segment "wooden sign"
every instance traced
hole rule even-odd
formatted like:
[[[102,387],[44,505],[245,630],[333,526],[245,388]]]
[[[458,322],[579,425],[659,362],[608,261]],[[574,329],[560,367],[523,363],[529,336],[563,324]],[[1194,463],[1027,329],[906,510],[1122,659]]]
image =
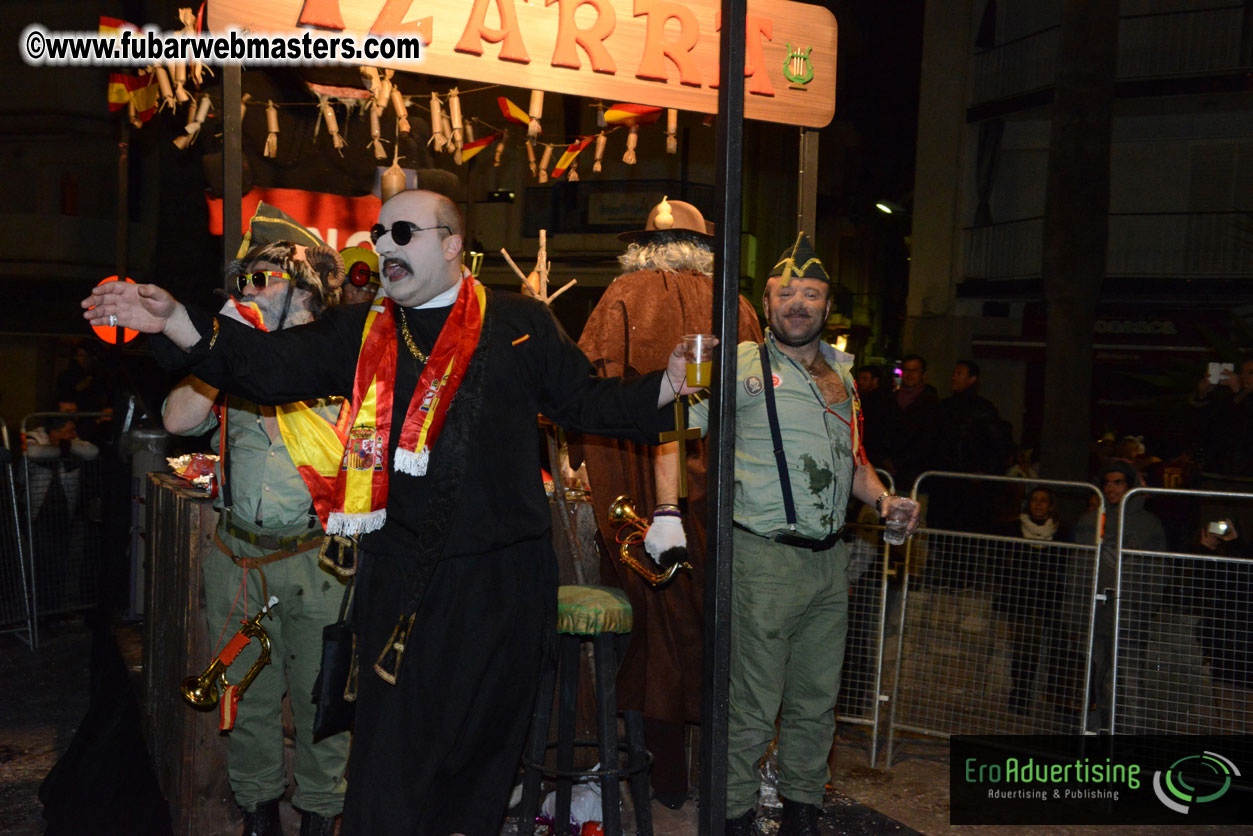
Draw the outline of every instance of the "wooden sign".
[[[719,3],[715,0],[266,0],[216,0],[208,5],[208,24],[215,34],[232,27],[261,35],[313,30],[352,36],[360,49],[367,34],[420,38],[425,46],[421,62],[361,61],[366,64],[445,77],[459,82],[473,81],[707,113],[717,111]],[[823,7],[787,0],[752,0],[748,3],[744,117],[805,127],[824,127],[834,115],[837,27],[834,17]]]

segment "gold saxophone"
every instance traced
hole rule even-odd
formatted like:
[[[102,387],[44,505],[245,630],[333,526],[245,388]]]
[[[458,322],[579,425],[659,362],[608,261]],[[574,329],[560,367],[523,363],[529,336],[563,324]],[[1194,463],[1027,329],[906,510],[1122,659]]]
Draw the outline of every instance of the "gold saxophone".
[[[240,681],[236,689],[237,696],[241,698],[263,668],[270,660],[270,638],[260,623],[261,618],[268,615],[272,607],[278,603],[277,597],[271,596],[267,604],[251,619],[243,623],[239,631],[205,670],[200,675],[186,678],[181,684],[180,691],[185,701],[194,708],[201,710],[209,710],[217,704],[221,693],[228,685],[225,672],[243,649],[256,637],[261,648],[258,657]]]
[[[608,510],[608,521],[619,526],[617,537],[620,561],[641,576],[652,586],[658,587],[670,581],[680,569],[692,570],[692,566],[686,561],[677,561],[661,571],[652,568],[655,563],[649,558],[640,559],[631,554],[629,550],[631,545],[642,542],[649,523],[636,512],[632,498],[626,495],[621,495],[612,502]]]

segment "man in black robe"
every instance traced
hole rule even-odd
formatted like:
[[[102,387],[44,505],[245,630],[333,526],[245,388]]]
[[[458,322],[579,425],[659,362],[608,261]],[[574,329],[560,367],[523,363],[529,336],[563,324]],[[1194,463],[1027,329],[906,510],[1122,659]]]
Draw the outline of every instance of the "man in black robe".
[[[671,424],[674,393],[686,394],[683,351],[677,347],[668,367],[629,381],[601,379],[541,303],[511,293],[489,292],[480,335],[424,474],[416,477],[395,468],[400,432],[389,432],[383,467],[389,467],[384,525],[362,537],[356,608],[359,690],[342,833],[346,836],[401,834],[496,834],[525,738],[536,686],[556,612],[556,568],[536,437],[537,412],[568,428],[647,442]],[[127,285],[119,292],[96,292],[82,303],[88,320],[159,334],[152,347],[164,365],[189,367],[202,380],[259,403],[278,404],[324,395],[352,396],[368,306],[334,308],[316,323],[267,335],[183,305],[154,285]],[[381,262],[381,281],[394,307],[392,427],[402,427],[414,389],[462,287],[462,220],[454,203],[430,191],[403,192],[384,204],[372,234]]]

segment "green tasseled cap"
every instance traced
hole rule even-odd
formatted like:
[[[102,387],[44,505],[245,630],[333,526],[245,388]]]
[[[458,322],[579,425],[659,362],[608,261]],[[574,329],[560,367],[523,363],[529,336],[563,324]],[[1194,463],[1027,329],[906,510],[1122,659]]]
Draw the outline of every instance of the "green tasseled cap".
[[[781,282],[784,286],[793,278],[814,279],[830,284],[830,277],[816,254],[806,233],[801,231],[793,244],[783,252],[769,275],[781,277]]]

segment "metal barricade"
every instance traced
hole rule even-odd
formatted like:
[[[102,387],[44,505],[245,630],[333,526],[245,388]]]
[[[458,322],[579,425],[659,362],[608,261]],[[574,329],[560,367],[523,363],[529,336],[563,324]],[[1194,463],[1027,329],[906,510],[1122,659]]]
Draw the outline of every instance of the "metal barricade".
[[[100,451],[94,444],[78,439],[49,443],[36,432],[36,425],[42,423],[54,432],[65,427],[66,422],[104,417],[104,413],[49,413],[33,413],[24,417],[20,428],[25,448],[21,469],[24,532],[28,556],[32,645],[37,646],[37,619],[41,616],[81,610],[97,604],[100,592],[104,542],[101,510],[102,490]]]
[[[15,632],[26,644],[35,647],[36,635],[30,604],[27,560],[22,536],[16,480],[7,424],[0,417],[0,506],[0,568],[0,632]]]
[[[1126,515],[1119,515],[1117,533],[1117,581],[1110,624],[1113,663],[1110,687],[1110,731],[1119,734],[1246,734],[1253,731],[1253,560],[1210,553],[1196,554],[1145,550],[1126,525]],[[1227,510],[1253,511],[1253,494],[1137,488],[1125,494],[1122,504],[1153,499],[1160,503],[1185,502]],[[1207,509],[1200,516],[1202,526],[1215,519],[1223,519],[1222,511]],[[1249,532],[1235,529],[1246,544]]]
[[[1042,487],[1078,506],[1094,495],[1103,514],[1102,494],[1088,483],[935,472],[925,472],[914,483],[913,498],[928,494],[927,520],[904,546],[905,562],[886,748],[889,769],[898,736],[946,739],[953,734],[1038,734],[1080,732],[1085,721],[1099,542],[1070,543],[1024,538],[1017,521],[998,523],[993,508],[1016,506],[1032,488]]]
[[[837,711],[838,722],[870,727],[869,763],[876,763],[880,733],[883,675],[883,649],[885,633],[890,551],[882,539],[883,527],[871,506],[861,520],[851,520],[846,524],[851,537],[849,544],[849,618]],[[893,479],[886,471],[876,470],[887,490],[894,491]]]

